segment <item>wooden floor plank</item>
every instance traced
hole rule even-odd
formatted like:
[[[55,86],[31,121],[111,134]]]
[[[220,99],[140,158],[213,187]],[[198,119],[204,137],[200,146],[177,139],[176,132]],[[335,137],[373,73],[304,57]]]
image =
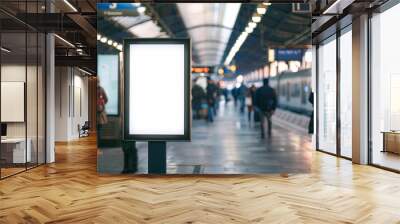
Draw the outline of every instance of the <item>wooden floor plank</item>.
[[[80,141],[57,145],[57,163],[43,166],[4,180],[0,181],[0,223],[375,223],[400,223],[400,175],[368,166],[353,165],[348,161],[317,152],[313,153],[312,173],[306,174],[283,175],[275,174],[267,175],[203,176],[170,176],[160,177],[148,176],[98,175],[96,171],[96,146],[94,137],[90,137]]]

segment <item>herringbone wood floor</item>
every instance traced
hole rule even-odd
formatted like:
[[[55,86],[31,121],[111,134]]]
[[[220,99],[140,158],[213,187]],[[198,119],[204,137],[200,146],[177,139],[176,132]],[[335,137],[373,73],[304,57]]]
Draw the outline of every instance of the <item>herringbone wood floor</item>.
[[[400,175],[371,167],[353,165],[348,161],[315,152],[312,173],[306,174],[286,175],[194,176],[169,176],[163,177],[133,176],[99,176],[96,172],[96,150],[94,138],[88,138],[83,141],[57,145],[57,163],[41,167],[7,179],[0,182],[0,223],[180,223],[373,223],[400,223]]]

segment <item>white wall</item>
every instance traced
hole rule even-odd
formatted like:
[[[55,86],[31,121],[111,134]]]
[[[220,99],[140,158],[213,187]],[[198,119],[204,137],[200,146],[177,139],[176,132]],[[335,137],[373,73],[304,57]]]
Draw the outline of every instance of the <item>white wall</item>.
[[[69,67],[56,67],[56,80],[55,87],[56,85],[55,98],[55,127],[56,131],[55,136],[55,141],[69,141],[79,138],[78,125],[83,125],[85,121],[88,121],[88,78],[82,75],[85,75],[75,68]]]

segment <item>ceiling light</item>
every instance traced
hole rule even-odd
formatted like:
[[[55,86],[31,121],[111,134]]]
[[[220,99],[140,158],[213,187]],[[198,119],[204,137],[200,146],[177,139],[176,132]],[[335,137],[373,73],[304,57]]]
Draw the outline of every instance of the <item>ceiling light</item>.
[[[258,7],[257,9],[257,13],[261,15],[264,15],[265,14],[267,9],[263,7]]]
[[[63,42],[71,47],[75,48],[75,45],[74,45],[70,42],[60,36],[56,34],[53,35]]]
[[[79,48],[75,50],[78,52],[82,52],[83,50]]]
[[[105,37],[103,37],[99,40],[103,43],[106,43],[108,39]]]
[[[258,25],[254,22],[251,22],[248,24],[248,28],[249,27],[253,29]]]
[[[97,40],[100,40],[102,37],[100,34],[97,34]]]
[[[146,7],[142,6],[140,7],[139,8],[138,6],[137,11],[142,14],[146,11]]]
[[[79,70],[84,73],[90,76],[93,74],[85,70],[78,67],[78,71]]]
[[[107,44],[111,46],[113,43],[113,41],[111,39],[107,41]]]
[[[68,5],[73,11],[78,12],[78,11],[68,0],[64,0],[64,3]]]
[[[259,23],[261,21],[261,17],[259,15],[255,15],[252,17],[252,21],[256,23]]]
[[[121,52],[123,47],[120,43],[117,47],[118,51],[119,49]]]
[[[114,47],[117,47],[118,45],[117,41],[116,43],[115,41],[113,44]]]
[[[249,27],[246,27],[245,32],[249,34],[253,32],[253,28]]]
[[[0,48],[2,52],[3,51],[7,53],[10,53],[12,51],[6,48],[2,47]]]
[[[131,3],[133,6],[138,7],[142,4],[140,3]]]
[[[272,4],[269,2],[264,2],[263,5],[270,6]]]
[[[337,9],[337,5],[342,1],[340,0],[335,1],[333,4],[332,4],[325,10],[324,10],[322,14],[336,13]],[[334,12],[330,11],[333,9],[334,9]],[[337,14],[339,13],[338,11]]]

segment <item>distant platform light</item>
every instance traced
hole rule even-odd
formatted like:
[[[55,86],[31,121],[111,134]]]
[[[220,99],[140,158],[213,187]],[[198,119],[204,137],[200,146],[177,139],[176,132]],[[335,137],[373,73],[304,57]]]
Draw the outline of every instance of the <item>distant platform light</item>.
[[[112,40],[108,40],[107,43],[107,44],[111,46],[113,43],[113,41]]]
[[[102,37],[100,40],[100,42],[105,43],[106,43],[108,39],[106,37]]]
[[[220,75],[224,75],[224,69],[220,68],[219,70],[218,68],[218,74]]]
[[[97,40],[100,40],[102,37],[100,34],[97,34]]]
[[[268,8],[262,7],[258,7],[257,9],[257,13],[261,15],[264,15],[266,13],[267,9]]]
[[[118,50],[122,51],[123,47],[120,43],[117,47]]]
[[[252,29],[256,28],[257,24],[254,22],[250,22],[248,25],[248,27],[252,28]]]
[[[138,6],[137,11],[142,14],[145,13],[146,9],[146,7],[142,6],[140,7],[139,8]]]
[[[259,23],[261,20],[261,16],[257,15],[255,15],[252,17],[252,21],[255,23]]]
[[[116,43],[115,41],[113,44],[114,47],[117,47],[118,45],[117,41]]]
[[[253,28],[249,27],[246,27],[245,32],[250,34],[251,33],[253,32]]]

